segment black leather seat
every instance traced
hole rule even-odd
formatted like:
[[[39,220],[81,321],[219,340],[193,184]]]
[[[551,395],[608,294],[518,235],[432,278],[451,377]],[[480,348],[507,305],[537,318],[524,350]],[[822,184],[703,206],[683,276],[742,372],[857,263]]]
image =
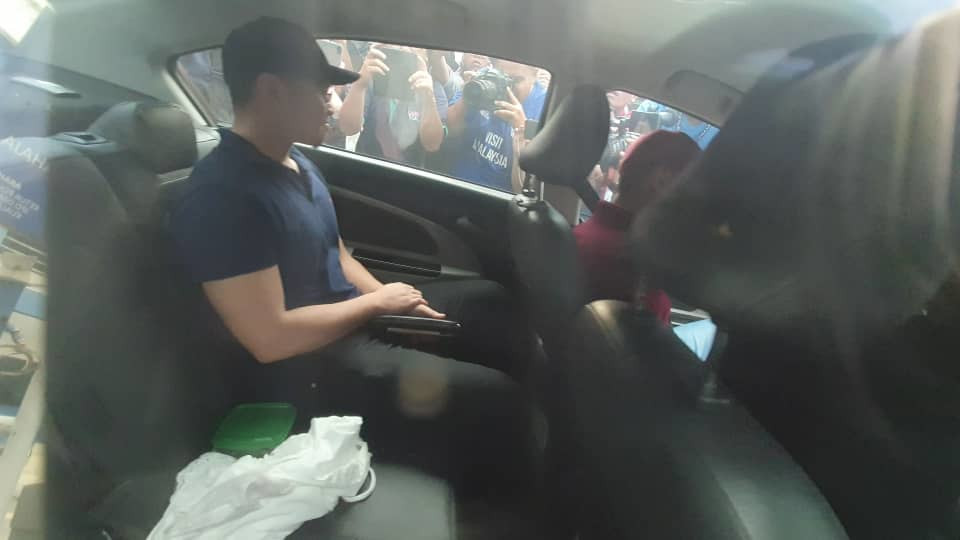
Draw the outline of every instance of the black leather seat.
[[[708,368],[650,313],[618,301],[595,301],[585,308],[573,326],[567,352],[576,436],[581,440],[579,462],[584,468],[586,508],[580,522],[580,539],[684,538],[804,540],[814,538],[826,540],[847,538],[829,504],[806,474],[741,405],[720,391],[704,391]]]
[[[588,506],[581,520],[581,538],[845,538],[847,532],[818,483],[773,436],[716,376],[716,369],[743,360],[744,349],[738,345],[701,363],[673,334],[648,313],[621,302],[601,301],[589,304],[570,328],[565,357],[576,439],[580,440],[578,461],[585,469]],[[783,128],[781,110],[804,105],[802,101],[779,101],[784,93],[816,70],[874,42],[872,36],[851,36],[804,47],[773,68],[747,97],[694,170],[682,180],[681,188],[651,214],[641,216],[635,240],[640,266],[682,300],[708,307],[722,327],[735,332],[753,324],[779,327],[785,320],[802,320],[797,309],[783,311],[778,303],[763,304],[794,283],[777,272],[802,269],[795,259],[777,260],[796,244],[769,245],[781,225],[804,181],[770,165],[785,163],[783,155],[766,152],[764,144],[778,133],[804,141],[815,140],[815,131],[791,133]],[[767,348],[749,360],[777,365],[778,348]],[[754,309],[761,303],[770,312],[753,311],[745,321],[739,307]],[[802,386],[800,392],[819,397],[818,389]],[[753,379],[758,391],[763,392],[763,380]],[[796,148],[784,144],[782,151],[791,154]],[[751,141],[741,140],[748,125]],[[802,333],[789,339],[806,339],[810,334]],[[753,219],[751,228],[738,221]],[[816,116],[804,110],[805,120]],[[817,451],[824,453],[822,437]],[[861,505],[864,517],[872,515]]]
[[[550,116],[543,128],[519,155],[519,165],[528,174],[525,189],[510,205],[508,216],[508,232],[515,274],[532,327],[540,338],[547,361],[540,378],[543,384],[542,399],[549,426],[545,460],[544,520],[553,538],[571,537],[575,532],[579,502],[575,467],[572,461],[577,442],[570,431],[571,415],[562,351],[572,321],[586,300],[576,243],[569,222],[547,202],[540,199],[532,178],[543,182],[575,189],[588,201],[593,193],[586,181],[589,172],[599,160],[606,145],[609,131],[609,105],[604,91],[600,87],[588,85],[575,88]]]
[[[3,148],[0,152],[0,172],[19,181],[40,183],[46,190],[49,301],[48,306],[47,386],[48,420],[48,536],[77,537],[78,529],[110,531],[114,538],[144,538],[163,512],[178,470],[207,449],[215,426],[233,404],[215,348],[185,328],[187,319],[169,299],[175,296],[166,277],[166,267],[120,205],[111,188],[91,161],[63,142],[46,139],[22,139],[18,143],[46,164],[42,169]],[[305,525],[297,534],[308,537],[377,539],[403,537],[453,538],[455,534],[453,501],[449,487],[442,481],[417,472],[376,462],[379,480],[374,496],[353,506],[342,505],[330,515]]]
[[[210,152],[219,142],[219,135],[216,130],[204,126],[195,127],[186,113],[177,106],[160,102],[123,102],[115,105],[102,114],[83,132],[58,133],[54,138],[77,150],[92,160],[105,177],[131,220],[138,225],[149,224],[153,219],[160,186],[163,182],[181,180],[187,177],[195,161]]]
[[[585,303],[585,294],[576,244],[569,222],[547,202],[540,199],[535,189],[526,189],[510,204],[509,221],[509,238],[516,276],[522,288],[525,302],[531,317],[531,322],[543,341],[548,357],[564,339],[566,326]],[[598,162],[607,143],[609,131],[609,106],[604,89],[597,86],[585,85],[575,88],[549,117],[543,128],[519,155],[519,165],[529,175],[542,182],[574,189],[586,200],[590,200],[589,193],[596,197],[586,180],[589,173]]]
[[[377,463],[375,467],[378,487],[368,500],[357,504],[340,504],[330,515],[306,523],[288,537],[289,539],[372,540],[403,538],[413,538],[427,540],[449,540],[456,538],[455,505],[452,492],[442,480],[405,467]],[[128,539],[145,538],[161,516],[175,487],[175,476],[166,471],[130,479],[120,484],[89,513],[94,521],[104,525],[113,538]]]

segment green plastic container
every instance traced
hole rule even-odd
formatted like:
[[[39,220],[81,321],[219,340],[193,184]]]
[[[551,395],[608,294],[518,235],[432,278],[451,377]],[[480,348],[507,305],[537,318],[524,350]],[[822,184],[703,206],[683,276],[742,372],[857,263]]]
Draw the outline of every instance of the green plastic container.
[[[222,420],[212,440],[214,451],[237,457],[248,455],[259,457],[268,453],[288,438],[296,416],[296,409],[289,403],[254,403],[238,405]]]

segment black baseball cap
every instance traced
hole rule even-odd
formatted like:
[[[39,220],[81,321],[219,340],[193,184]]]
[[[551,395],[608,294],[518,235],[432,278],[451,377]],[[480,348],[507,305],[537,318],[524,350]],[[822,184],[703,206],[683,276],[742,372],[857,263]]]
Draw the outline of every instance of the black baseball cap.
[[[274,17],[261,17],[230,32],[223,46],[222,57],[224,76],[229,86],[232,81],[253,81],[260,73],[269,73],[283,76],[302,77],[316,81],[321,84],[340,85],[351,83],[359,79],[359,74],[330,65],[314,37],[303,27],[289,21]]]

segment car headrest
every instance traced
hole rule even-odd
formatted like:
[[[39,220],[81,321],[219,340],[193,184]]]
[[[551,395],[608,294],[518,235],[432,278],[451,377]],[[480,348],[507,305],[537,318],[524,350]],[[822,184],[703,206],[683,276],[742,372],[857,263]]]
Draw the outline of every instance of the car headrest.
[[[708,309],[723,326],[775,332],[785,337],[832,346],[872,337],[920,311],[957,262],[960,219],[956,128],[960,56],[960,11],[924,24],[892,43],[866,49],[768,92],[750,92],[697,163],[683,175],[659,203],[637,218],[631,233],[632,248],[649,278],[683,301]]]
[[[609,103],[604,89],[594,85],[581,85],[573,90],[547,120],[543,127],[519,154],[519,167],[546,183],[576,188],[579,183],[584,183],[591,170],[600,160],[608,141],[610,116]]]
[[[8,137],[0,142],[0,224],[37,249],[50,252],[50,261],[68,251],[74,252],[104,241],[118,222],[122,223],[126,217],[103,176],[90,160],[66,144],[49,138],[18,138]]]
[[[112,107],[97,119],[89,128],[90,132],[116,142],[131,149],[142,162],[154,172],[158,174],[191,167],[197,159],[197,142],[193,124],[189,116],[181,109],[175,105],[157,102],[123,102]]]

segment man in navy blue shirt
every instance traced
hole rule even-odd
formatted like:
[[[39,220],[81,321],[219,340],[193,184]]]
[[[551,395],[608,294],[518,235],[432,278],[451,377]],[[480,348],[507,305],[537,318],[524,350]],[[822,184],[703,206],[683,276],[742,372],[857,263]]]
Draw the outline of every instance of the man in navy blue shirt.
[[[340,238],[334,206],[319,169],[292,144],[321,145],[328,124],[330,86],[356,81],[358,74],[330,66],[308,31],[290,22],[266,16],[232,31],[223,47],[224,76],[231,93],[235,115],[233,129],[222,131],[222,143],[195,167],[187,189],[171,213],[170,226],[179,261],[237,341],[257,362],[247,361],[256,371],[256,399],[292,402],[297,407],[301,428],[312,415],[349,414],[364,416],[364,436],[377,454],[409,459],[443,474],[470,473],[489,481],[500,471],[507,481],[524,469],[522,402],[518,386],[500,371],[380,342],[362,330],[375,315],[413,315],[437,318],[445,317],[430,306],[421,291],[405,283],[382,284],[349,254]],[[436,288],[440,305],[464,305],[497,292],[495,284],[480,281],[456,287],[446,284]],[[469,326],[484,328],[484,321],[475,320]],[[491,313],[494,318],[509,319],[506,313]],[[459,312],[456,317],[469,319],[471,313]],[[488,343],[505,340],[487,336]]]

